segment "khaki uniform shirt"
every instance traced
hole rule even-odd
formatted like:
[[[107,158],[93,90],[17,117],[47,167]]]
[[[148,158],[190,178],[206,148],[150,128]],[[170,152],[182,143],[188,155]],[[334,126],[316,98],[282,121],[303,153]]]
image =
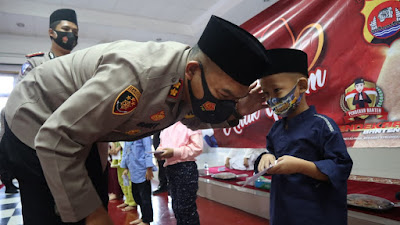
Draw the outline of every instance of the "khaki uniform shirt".
[[[100,206],[101,202],[86,172],[85,161],[92,144],[99,141],[132,141],[148,136],[181,120],[184,124],[193,129],[211,127],[192,115],[190,105],[182,101],[185,68],[189,51],[189,46],[173,42],[157,43],[153,42],[141,43],[130,41],[118,41],[111,43],[97,45],[47,62],[33,69],[13,90],[6,105],[6,120],[13,133],[24,143],[37,151],[46,179],[55,199],[58,210],[64,222],[74,222],[84,218]],[[216,126],[229,126],[227,121]]]
[[[42,64],[42,63],[51,59],[55,58],[54,54],[51,52],[44,53],[42,52],[37,52],[39,53],[35,53],[26,55],[27,60],[22,66],[19,72],[18,79],[17,77],[17,82],[19,82],[25,77],[27,73],[33,69],[35,67]],[[5,129],[4,120],[4,109],[1,110],[0,121],[1,126],[0,131],[0,141],[4,133]]]
[[[55,58],[55,56],[52,52],[48,52],[44,53],[42,52],[38,52],[40,53],[35,53],[26,55],[27,61],[23,64],[19,73],[17,81],[20,82],[26,75],[26,74],[34,68],[51,59]]]

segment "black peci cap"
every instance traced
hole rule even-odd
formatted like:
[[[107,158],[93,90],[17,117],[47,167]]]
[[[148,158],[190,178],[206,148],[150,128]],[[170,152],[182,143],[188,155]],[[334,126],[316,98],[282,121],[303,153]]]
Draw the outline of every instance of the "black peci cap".
[[[273,49],[267,50],[267,57],[271,64],[267,72],[264,76],[280,73],[287,72],[300,73],[308,77],[308,63],[307,54],[303,51],[297,49],[281,48]]]
[[[252,35],[243,29],[232,23],[223,19],[213,15],[209,21],[198,42],[199,48],[215,63],[227,74],[235,80],[240,83],[248,86],[263,75],[267,71],[269,64],[266,55],[266,50],[262,44]]]
[[[78,26],[76,14],[74,10],[70,9],[59,9],[55,11],[50,15],[50,25],[54,22],[61,20],[66,20],[74,23]]]

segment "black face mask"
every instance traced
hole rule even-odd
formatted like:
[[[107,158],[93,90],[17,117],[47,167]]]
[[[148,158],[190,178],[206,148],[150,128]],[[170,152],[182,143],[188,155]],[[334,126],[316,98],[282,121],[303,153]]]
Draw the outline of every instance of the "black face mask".
[[[188,80],[189,88],[189,92],[191,100],[192,108],[194,115],[199,118],[202,122],[214,124],[219,123],[226,121],[233,112],[234,111],[236,102],[231,100],[220,100],[215,98],[211,93],[208,87],[205,76],[203,66],[199,61],[199,66],[201,70],[201,77],[204,95],[202,99],[197,99],[193,94],[190,80]]]
[[[53,30],[57,33],[57,38],[56,38],[51,37],[59,46],[67,50],[72,50],[77,44],[78,36],[71,32],[65,32]]]

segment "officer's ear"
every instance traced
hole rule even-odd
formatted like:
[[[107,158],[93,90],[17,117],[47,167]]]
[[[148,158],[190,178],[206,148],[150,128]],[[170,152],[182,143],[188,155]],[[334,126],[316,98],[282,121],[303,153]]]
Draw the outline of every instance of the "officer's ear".
[[[54,38],[55,40],[57,37],[57,33],[53,31],[55,30],[51,29],[53,28],[49,28],[48,32],[49,36]]]
[[[308,79],[305,77],[303,76],[299,78],[298,81],[298,86],[301,94],[302,93],[303,93],[307,91],[308,87]]]
[[[188,62],[187,62],[185,70],[185,75],[188,80],[192,80],[193,76],[195,75],[196,71],[200,69],[199,67],[199,63],[196,61],[190,61]]]

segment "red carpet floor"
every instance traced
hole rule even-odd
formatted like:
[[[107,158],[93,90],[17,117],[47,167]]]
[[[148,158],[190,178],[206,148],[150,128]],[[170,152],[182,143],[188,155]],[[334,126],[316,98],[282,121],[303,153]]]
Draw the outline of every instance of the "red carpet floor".
[[[245,224],[260,225],[269,225],[268,220],[245,212],[207,199],[198,196],[197,202],[198,210],[200,217],[200,221],[202,225],[226,224],[233,225]],[[153,225],[175,225],[176,223],[173,212],[171,202],[171,198],[168,197],[167,193],[163,193],[152,197],[152,201],[154,214],[154,220]],[[116,225],[128,225],[129,222],[139,218],[139,209],[126,212],[121,211],[117,206],[122,203],[122,200],[114,200],[109,203],[109,214]]]

